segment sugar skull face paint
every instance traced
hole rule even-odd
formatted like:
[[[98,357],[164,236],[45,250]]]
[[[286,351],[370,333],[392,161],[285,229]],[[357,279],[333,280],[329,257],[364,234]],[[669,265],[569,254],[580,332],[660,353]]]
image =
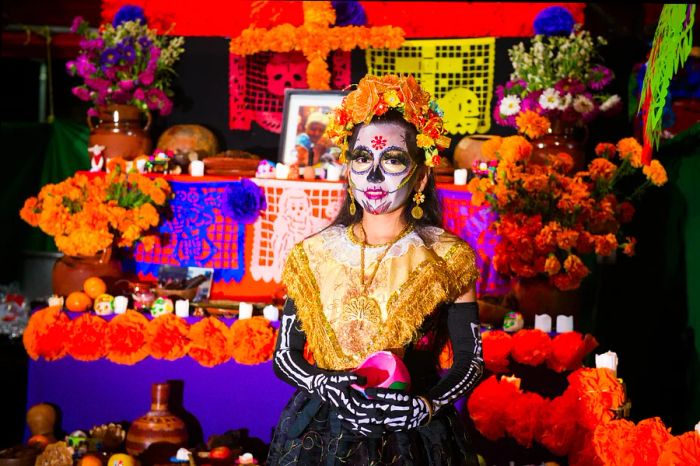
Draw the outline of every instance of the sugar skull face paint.
[[[376,215],[394,211],[404,205],[412,192],[417,165],[409,155],[405,139],[406,135],[405,129],[399,125],[391,123],[373,124],[364,126],[359,130],[356,140],[349,157],[349,181],[354,197],[366,212]]]

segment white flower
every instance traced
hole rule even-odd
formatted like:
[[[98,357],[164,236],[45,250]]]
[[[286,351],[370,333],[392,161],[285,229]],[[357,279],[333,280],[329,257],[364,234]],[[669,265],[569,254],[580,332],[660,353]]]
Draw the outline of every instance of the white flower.
[[[560,99],[560,103],[558,107],[557,108],[558,110],[563,111],[567,109],[571,104],[573,99],[571,93],[567,93]]]
[[[558,108],[561,102],[561,97],[558,91],[552,88],[547,88],[542,93],[539,98],[539,104],[543,109],[548,110],[553,110]]]
[[[507,116],[511,116],[517,114],[520,110],[521,99],[519,97],[510,95],[503,98],[500,105],[499,110],[501,114]]]
[[[619,96],[617,95],[612,95],[602,103],[600,107],[601,111],[605,112],[611,109],[617,105],[621,100]]]
[[[573,102],[573,108],[579,113],[583,114],[591,112],[595,107],[593,101],[587,97],[583,95],[578,95]]]

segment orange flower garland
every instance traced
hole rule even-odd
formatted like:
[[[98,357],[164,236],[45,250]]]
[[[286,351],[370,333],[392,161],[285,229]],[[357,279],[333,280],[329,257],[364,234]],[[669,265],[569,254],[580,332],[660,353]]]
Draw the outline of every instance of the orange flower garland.
[[[524,329],[515,333],[513,337],[513,347],[511,355],[515,361],[527,365],[536,366],[543,363],[547,358],[551,350],[551,341],[548,335],[543,331],[536,329]]]
[[[149,353],[148,345],[146,343],[146,330],[148,323],[148,319],[141,314],[133,310],[128,310],[123,314],[118,315],[109,322],[106,337],[107,354],[106,357],[111,361],[119,364],[132,365],[144,359]]]
[[[700,466],[700,434],[694,430],[668,440],[662,447],[659,456],[658,464],[666,466]]]
[[[482,333],[482,345],[485,365],[488,370],[495,373],[503,373],[508,371],[509,362],[508,358],[513,348],[513,341],[511,335],[501,330],[492,330]]]
[[[67,352],[74,358],[81,361],[94,361],[104,356],[107,350],[106,345],[106,335],[109,324],[103,319],[91,313],[84,313],[77,318],[71,321],[68,338],[66,342]]]
[[[233,339],[230,329],[222,322],[218,319],[213,317],[207,317],[191,326],[188,336],[191,341],[191,345],[188,354],[199,363],[206,367],[212,367],[225,362],[231,358]]]
[[[171,361],[184,357],[189,351],[191,343],[188,335],[190,328],[187,322],[183,319],[173,314],[164,314],[150,321],[147,326],[147,343],[150,350],[150,355],[157,359],[163,359]]]
[[[23,343],[29,356],[36,361],[40,356],[49,361],[60,359],[66,354],[66,349],[65,342],[69,333],[70,320],[61,310],[61,306],[53,306],[37,311],[32,315],[24,332],[23,337]]]
[[[287,23],[268,29],[250,27],[242,31],[240,36],[231,40],[230,51],[235,54],[246,55],[267,51],[280,52],[301,51],[310,63],[307,69],[307,82],[310,89],[329,89],[330,74],[325,59],[332,50],[350,51],[355,48],[365,49],[369,47],[386,48],[399,48],[404,40],[404,32],[401,28],[389,26],[375,27],[370,28],[357,26],[331,27],[336,18],[331,2],[325,1],[317,2],[303,2],[304,24],[297,28]]]
[[[258,364],[270,360],[273,354],[276,337],[276,332],[272,327],[267,319],[261,316],[258,316],[247,319],[238,319],[232,324],[230,329],[233,342],[232,356],[235,361],[242,364]]]

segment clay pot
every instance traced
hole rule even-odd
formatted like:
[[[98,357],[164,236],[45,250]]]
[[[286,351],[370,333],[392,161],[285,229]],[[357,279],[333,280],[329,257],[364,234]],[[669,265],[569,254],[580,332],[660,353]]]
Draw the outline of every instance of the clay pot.
[[[98,123],[93,125],[93,118],[88,116],[87,122],[90,129],[90,134],[88,140],[88,147],[99,145],[106,147],[103,154],[106,159],[118,157],[128,160],[132,160],[141,155],[150,154],[152,144],[148,133],[152,120],[150,112],[141,113],[137,106],[112,104],[108,106],[98,107]],[[140,121],[143,115],[146,120],[145,125]]]
[[[517,302],[518,310],[523,316],[526,326],[533,326],[535,314],[550,314],[554,323],[557,315],[573,315],[575,321],[580,312],[581,304],[581,297],[578,289],[563,291],[551,284],[546,277],[534,277],[532,278],[521,278],[514,280],[513,292]]]
[[[35,405],[34,405],[27,411],[26,418],[27,425],[32,435],[42,435],[54,440],[54,432],[57,416],[56,409],[51,405],[47,403],[40,403]]]
[[[573,158],[574,164],[571,172],[575,172],[584,169],[586,164],[585,147],[585,143],[588,138],[588,130],[587,126],[577,126],[571,123],[567,123],[557,119],[552,119],[549,133],[533,141],[532,161],[535,163],[546,163],[549,158],[563,152],[567,153]]]
[[[203,126],[194,124],[183,124],[169,127],[159,138],[157,144],[157,148],[163,150],[171,150],[174,152],[185,152],[183,153],[196,152],[200,159],[216,154],[218,151],[218,145],[217,140],[213,132]]]
[[[454,153],[454,164],[456,168],[464,168],[471,169],[474,160],[487,160],[487,158],[482,154],[481,149],[482,144],[495,136],[493,135],[470,135],[461,139],[455,148]]]
[[[108,290],[112,288],[115,282],[122,277],[122,267],[120,261],[112,257],[112,248],[108,248],[103,252],[94,256],[71,256],[65,255],[59,258],[55,263],[52,272],[52,283],[53,293],[60,296],[67,296],[74,291],[82,291],[84,281],[90,277],[99,277],[103,279],[107,286]]]
[[[184,422],[169,411],[170,386],[166,383],[157,383],[152,385],[152,397],[151,410],[134,421],[127,432],[126,441],[126,449],[129,454],[136,456],[147,450],[152,445],[159,444],[169,444],[177,448],[186,446],[188,436]]]

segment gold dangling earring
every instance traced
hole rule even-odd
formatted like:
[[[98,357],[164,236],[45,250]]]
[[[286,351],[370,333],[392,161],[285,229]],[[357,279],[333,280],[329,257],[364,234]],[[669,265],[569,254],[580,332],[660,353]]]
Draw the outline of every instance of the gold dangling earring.
[[[421,191],[417,191],[413,197],[413,201],[417,204],[411,209],[411,214],[414,219],[418,220],[422,218],[424,213],[422,208],[419,205],[425,201],[425,195]]]
[[[352,192],[352,190],[353,189],[349,188],[347,189],[350,200],[349,212],[351,216],[355,216],[357,210],[356,207],[354,198]]]

